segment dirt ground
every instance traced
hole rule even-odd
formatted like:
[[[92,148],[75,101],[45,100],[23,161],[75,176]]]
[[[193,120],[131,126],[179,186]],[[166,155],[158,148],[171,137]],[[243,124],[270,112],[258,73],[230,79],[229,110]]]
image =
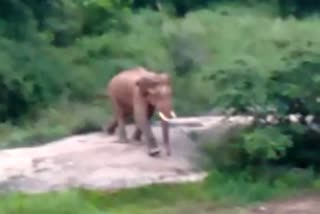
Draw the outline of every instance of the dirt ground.
[[[314,195],[308,195],[282,200],[280,200],[263,204],[253,209],[249,210],[248,214],[319,214],[320,212],[320,195],[316,195],[312,194]]]
[[[152,210],[151,214],[161,214],[165,213],[176,214],[320,214],[320,195],[309,194],[306,196],[292,197],[289,199],[276,200],[255,205],[249,207],[228,205],[228,207],[223,207],[214,203],[206,202],[193,202],[187,203],[185,202],[179,203],[171,207],[160,208],[157,210]]]
[[[159,214],[163,213],[186,214],[241,214],[320,214],[320,195],[309,195],[307,196],[303,196],[282,200],[277,200],[260,204],[252,207],[243,207],[239,206],[237,207],[231,206],[227,208],[222,208],[214,204],[206,203],[201,204],[197,203],[197,204],[179,205],[179,204],[174,207],[166,209],[162,209],[152,213]]]

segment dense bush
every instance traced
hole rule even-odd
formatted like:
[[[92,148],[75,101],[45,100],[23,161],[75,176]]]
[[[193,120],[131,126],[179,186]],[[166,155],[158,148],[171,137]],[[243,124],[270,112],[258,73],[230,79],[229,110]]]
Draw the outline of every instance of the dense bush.
[[[192,76],[198,81],[194,84],[201,84],[202,94],[208,93],[206,96],[212,106],[218,106],[226,108],[235,107],[238,113],[249,113],[257,116],[272,113],[280,117],[295,113],[319,116],[319,81],[320,75],[319,68],[319,40],[320,32],[315,26],[319,23],[317,19],[307,19],[300,21],[294,19],[284,20],[268,16],[245,15],[247,16],[230,15],[226,16],[208,11],[201,11],[190,14],[179,23],[183,26],[193,26],[179,31],[186,36],[191,30],[194,38],[198,38],[198,42],[206,44],[206,49],[201,50],[202,55],[213,57],[205,63],[196,64],[197,73],[192,72]],[[231,164],[253,165],[271,163],[283,163],[302,167],[311,166],[319,166],[319,160],[317,156],[318,150],[314,143],[319,139],[319,124],[310,125],[303,122],[299,124],[290,124],[286,121],[282,121],[277,126],[258,124],[251,128],[235,139],[237,148],[233,145],[226,152],[234,155],[235,150],[240,156],[229,157],[235,159]]]
[[[72,99],[81,99],[84,101],[92,92],[87,89],[94,89],[97,77],[95,70],[91,69],[87,66],[83,65],[74,65],[69,62],[64,52],[47,46],[41,42],[37,43],[31,43],[19,42],[6,39],[0,37],[0,45],[2,50],[0,60],[0,83],[1,87],[0,98],[0,120],[3,121],[11,119],[17,119],[31,111],[38,110],[38,107],[50,104],[57,102],[60,98],[65,97]]]
[[[223,108],[234,107],[238,113],[248,113],[261,116],[271,112],[280,117],[293,113],[310,114],[319,116],[320,111],[318,98],[320,91],[320,75],[319,71],[320,41],[319,19],[315,16],[304,16],[320,8],[317,4],[311,5],[310,1],[233,1],[158,1],[127,1],[97,0],[43,1],[21,0],[13,1],[5,0],[0,5],[0,86],[0,122],[16,122],[26,118],[41,117],[40,109],[47,109],[63,99],[68,99],[70,103],[74,102],[91,104],[93,95],[104,90],[105,84],[111,77],[122,69],[140,65],[159,71],[169,72],[174,77],[175,105],[180,115],[193,114],[216,107]],[[315,154],[318,150],[311,141],[307,142],[302,139],[319,139],[314,127],[305,123],[290,125],[285,121],[275,126],[257,124],[249,129],[237,139],[243,163],[249,164],[254,162],[267,163],[271,162],[299,164],[305,166],[316,165],[320,162]],[[89,120],[82,120],[74,133],[96,129],[98,124]],[[280,15],[294,14],[302,20],[289,15],[284,20]]]

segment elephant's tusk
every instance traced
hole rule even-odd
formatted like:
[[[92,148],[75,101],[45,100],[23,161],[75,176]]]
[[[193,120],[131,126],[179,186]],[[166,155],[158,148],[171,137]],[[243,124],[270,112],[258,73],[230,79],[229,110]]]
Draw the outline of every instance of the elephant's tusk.
[[[158,113],[160,118],[165,121],[167,122],[170,120],[161,112]]]
[[[172,118],[176,118],[177,117],[175,112],[173,111],[170,112]]]

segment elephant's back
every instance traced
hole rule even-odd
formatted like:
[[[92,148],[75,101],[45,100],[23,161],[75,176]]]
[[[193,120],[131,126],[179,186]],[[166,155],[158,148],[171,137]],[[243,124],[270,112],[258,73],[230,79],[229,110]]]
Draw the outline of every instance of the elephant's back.
[[[151,73],[145,69],[141,67],[136,67],[138,68],[130,69],[122,71],[113,77],[110,81],[108,87],[108,91],[113,90],[113,88],[119,88],[117,87],[127,88],[128,90],[132,90],[132,88],[135,84],[137,80],[144,76],[150,75]]]
[[[134,80],[136,79],[134,75],[131,74],[133,73],[128,70],[125,71],[123,71],[114,76],[110,81],[108,85],[108,90],[112,90],[114,88],[121,87],[125,87],[123,86],[131,84],[136,81]]]
[[[130,102],[130,99],[132,99],[133,93],[135,89],[135,84],[137,80],[143,76],[149,75],[150,72],[147,71],[143,68],[139,68],[138,66],[138,68],[127,70],[125,70],[119,73],[111,79],[107,88],[109,96],[114,98],[115,99],[119,102],[123,103]]]

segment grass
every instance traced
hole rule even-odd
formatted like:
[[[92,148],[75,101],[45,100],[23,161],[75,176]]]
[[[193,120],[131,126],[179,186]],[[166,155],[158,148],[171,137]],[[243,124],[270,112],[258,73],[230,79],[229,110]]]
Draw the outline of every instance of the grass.
[[[104,213],[111,214],[137,214],[186,213],[240,213],[238,212],[230,212],[240,209],[246,205],[279,197],[291,196],[298,193],[303,189],[314,189],[318,187],[319,180],[314,177],[307,171],[300,172],[306,176],[299,175],[299,179],[295,179],[295,173],[291,172],[286,173],[272,180],[264,178],[255,180],[245,173],[232,174],[213,171],[207,179],[201,183],[170,185],[153,185],[114,192],[92,191],[76,189],[70,191],[30,195],[14,193],[3,195],[0,202],[0,214],[40,214],[44,213],[49,214],[100,214]],[[305,184],[306,185],[297,185],[297,182]],[[311,182],[302,182],[311,180]]]
[[[62,102],[55,106],[53,106],[42,111],[37,115],[36,119],[28,120],[25,123],[18,126],[14,126],[10,124],[0,124],[0,148],[6,148],[37,145],[75,134],[81,134],[101,130],[101,127],[106,121],[110,115],[109,110],[107,105],[103,106],[102,104],[96,103],[85,104]]]

